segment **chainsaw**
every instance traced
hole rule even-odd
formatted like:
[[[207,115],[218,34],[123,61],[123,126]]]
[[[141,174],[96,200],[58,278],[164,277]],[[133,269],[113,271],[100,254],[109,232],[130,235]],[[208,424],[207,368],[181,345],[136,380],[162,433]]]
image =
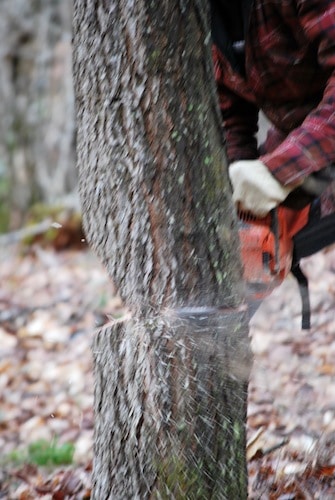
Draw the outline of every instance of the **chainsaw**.
[[[310,329],[310,308],[308,286],[308,282],[300,267],[300,259],[308,256],[335,242],[335,214],[320,218],[319,199],[299,210],[294,210],[281,205],[272,211],[264,218],[257,218],[245,212],[239,212],[239,227],[240,249],[244,280],[247,286],[247,299],[251,316],[256,311],[262,300],[270,294],[276,287],[280,285],[290,272],[297,278],[302,301],[302,329]]]
[[[287,275],[291,272],[297,280],[302,301],[302,329],[310,329],[310,307],[308,285],[308,281],[300,267],[300,260],[315,253],[329,245],[335,243],[335,213],[321,218],[320,198],[317,198],[298,210],[281,205],[272,211],[264,218],[257,218],[246,212],[238,211],[238,230],[240,241],[240,249],[243,272],[243,277],[246,283],[247,293],[246,292],[248,314],[249,318],[254,314],[264,299],[277,287],[283,282]],[[244,306],[236,308],[224,307],[220,308],[212,307],[184,307],[174,310],[178,317],[184,321],[191,322],[196,331],[203,331],[204,327],[208,328],[208,323],[217,317],[218,313],[224,316],[226,321],[230,318],[234,318],[233,313],[239,314],[245,312]]]

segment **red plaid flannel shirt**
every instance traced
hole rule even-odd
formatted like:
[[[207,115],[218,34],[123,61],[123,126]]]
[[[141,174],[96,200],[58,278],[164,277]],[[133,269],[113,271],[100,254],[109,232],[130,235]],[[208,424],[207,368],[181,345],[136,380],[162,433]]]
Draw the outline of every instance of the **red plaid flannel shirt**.
[[[228,160],[254,159],[259,157],[255,136],[257,130],[258,110],[262,110],[276,128],[276,132],[266,144],[267,150],[260,158],[283,185],[298,183],[309,174],[335,163],[335,0],[254,0],[251,10],[248,32],[246,38],[246,77],[234,71],[225,56],[214,45],[213,52],[215,76],[217,83],[227,145]],[[335,210],[335,195],[328,194],[328,213]]]

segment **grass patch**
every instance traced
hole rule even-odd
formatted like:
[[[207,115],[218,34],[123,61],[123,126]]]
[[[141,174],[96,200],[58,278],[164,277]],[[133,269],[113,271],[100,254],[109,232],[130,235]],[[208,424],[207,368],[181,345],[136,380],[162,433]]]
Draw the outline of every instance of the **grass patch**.
[[[75,449],[74,444],[70,443],[58,444],[56,439],[54,439],[50,442],[42,439],[30,444],[26,450],[22,451],[14,450],[9,454],[8,453],[6,462],[25,463],[29,463],[41,466],[49,466],[68,465],[73,463],[73,457]]]

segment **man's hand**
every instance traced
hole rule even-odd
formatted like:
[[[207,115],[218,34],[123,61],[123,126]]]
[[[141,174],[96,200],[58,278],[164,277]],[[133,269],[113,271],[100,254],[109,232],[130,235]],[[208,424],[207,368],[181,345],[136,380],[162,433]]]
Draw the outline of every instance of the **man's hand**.
[[[240,160],[232,163],[229,167],[229,175],[233,189],[233,201],[239,209],[247,211],[258,217],[265,217],[269,211],[284,201],[291,191],[298,186],[284,186],[278,182],[265,165],[259,160]]]

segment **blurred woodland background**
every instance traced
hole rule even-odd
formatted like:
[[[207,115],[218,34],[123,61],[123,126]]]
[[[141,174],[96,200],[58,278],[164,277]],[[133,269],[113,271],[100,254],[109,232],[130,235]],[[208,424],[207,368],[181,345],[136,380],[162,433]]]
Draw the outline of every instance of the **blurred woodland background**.
[[[34,204],[60,206],[74,208],[79,205],[76,190],[74,102],[71,72],[71,42],[72,2],[68,0],[0,0],[0,56],[1,60],[0,89],[0,232],[16,229],[24,223],[29,210]]]

